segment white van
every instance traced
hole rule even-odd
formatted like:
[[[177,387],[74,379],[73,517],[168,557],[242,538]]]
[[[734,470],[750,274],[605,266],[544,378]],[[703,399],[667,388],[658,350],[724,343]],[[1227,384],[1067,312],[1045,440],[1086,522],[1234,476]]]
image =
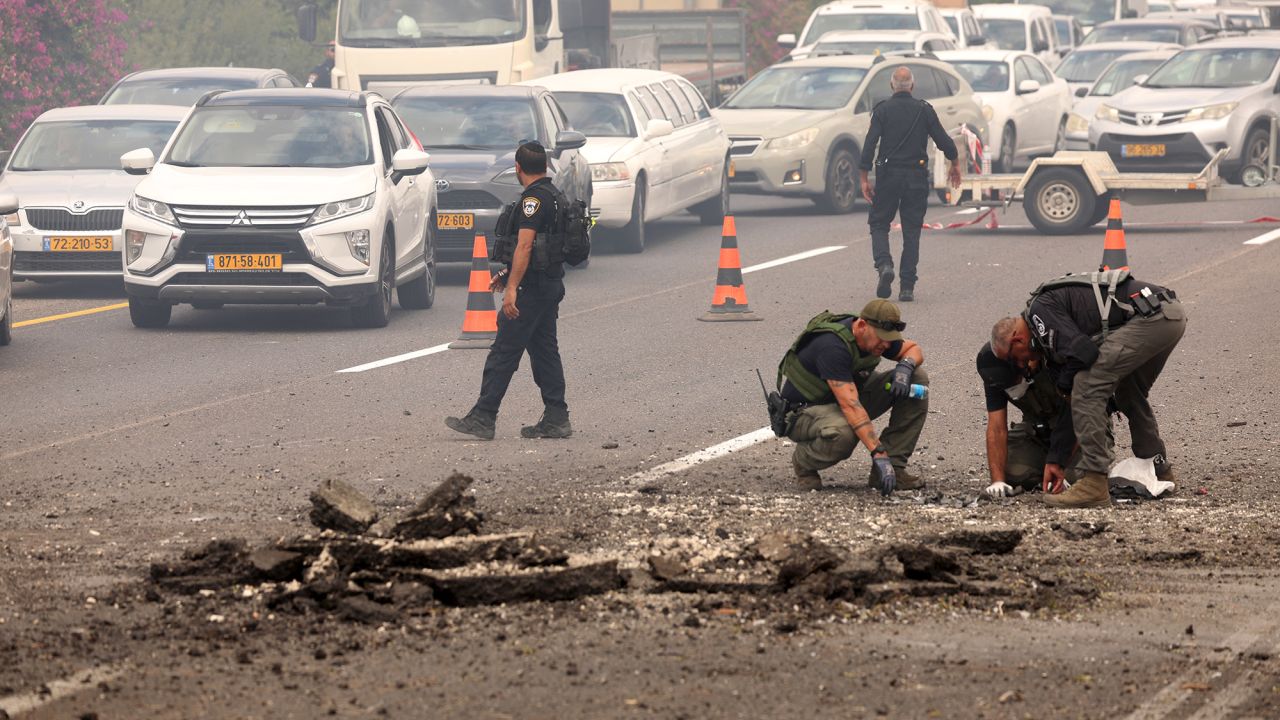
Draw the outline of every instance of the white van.
[[[878,31],[909,30],[935,32],[954,37],[950,27],[934,5],[927,0],[838,0],[820,6],[813,11],[798,38],[794,33],[785,33],[778,36],[778,45],[791,51],[792,59],[807,57],[812,47],[823,34],[834,31]]]
[[[1032,53],[1052,69],[1062,60],[1057,47],[1056,31],[1052,12],[1049,8],[1038,5],[1010,4],[977,5],[973,9],[982,27],[984,37],[1000,49],[1022,51]]]

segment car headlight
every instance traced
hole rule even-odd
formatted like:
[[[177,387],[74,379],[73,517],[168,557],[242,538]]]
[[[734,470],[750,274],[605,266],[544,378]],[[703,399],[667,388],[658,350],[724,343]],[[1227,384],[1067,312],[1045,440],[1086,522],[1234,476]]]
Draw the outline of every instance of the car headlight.
[[[369,230],[362,229],[345,233],[345,238],[349,248],[352,257],[367,266],[370,262],[370,234]]]
[[[1114,121],[1119,121],[1119,111],[1115,108],[1104,104],[1099,106],[1099,107],[1095,114],[1095,118],[1099,120]]]
[[[365,196],[351,199],[327,203],[318,207],[309,223],[313,225],[353,215],[371,209],[374,203],[374,193]]]
[[[988,121],[993,120],[994,116],[994,108],[989,105],[982,105],[982,111],[983,117]]]
[[[140,231],[130,229],[125,231],[125,242],[126,264],[131,264],[137,260],[141,255],[145,246],[147,234]]]
[[[1089,123],[1088,119],[1076,113],[1070,113],[1066,125],[1066,131],[1070,133],[1084,133],[1088,131]]]
[[[1238,107],[1239,102],[1232,102],[1208,106],[1194,108],[1188,112],[1181,122],[1189,122],[1201,120],[1214,120],[1221,119],[1227,116]]]
[[[513,167],[504,171],[493,178],[492,182],[500,184],[520,186],[520,183],[515,168]]]
[[[772,149],[780,150],[800,148],[813,142],[817,137],[819,133],[819,129],[815,127],[806,129],[778,138],[774,138],[768,142],[768,147]]]
[[[135,195],[130,200],[129,205],[130,209],[144,216],[172,225],[178,224],[169,207],[164,203]]]
[[[18,227],[20,224],[19,214],[15,211],[15,212],[10,214],[6,214],[4,217],[5,223],[11,227]]]
[[[629,170],[625,164],[620,162],[612,162],[608,163],[591,164],[592,181],[617,181],[630,179],[630,175]]]

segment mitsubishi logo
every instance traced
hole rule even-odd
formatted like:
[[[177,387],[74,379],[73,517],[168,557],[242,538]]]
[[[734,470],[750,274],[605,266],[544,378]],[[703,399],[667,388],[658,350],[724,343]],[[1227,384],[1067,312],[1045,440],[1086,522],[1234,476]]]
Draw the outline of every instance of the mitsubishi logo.
[[[1137,124],[1143,126],[1150,126],[1156,124],[1161,115],[1157,113],[1142,113],[1137,115]]]
[[[229,224],[234,225],[252,225],[252,223],[244,210],[241,210],[235,219]]]
[[[439,192],[446,192],[450,190],[451,184],[449,180],[441,178],[436,180],[436,187]]]

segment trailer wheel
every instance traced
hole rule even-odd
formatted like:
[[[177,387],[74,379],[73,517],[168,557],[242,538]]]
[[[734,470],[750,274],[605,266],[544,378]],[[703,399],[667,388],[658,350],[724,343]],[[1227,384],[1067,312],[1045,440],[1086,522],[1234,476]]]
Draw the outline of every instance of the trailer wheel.
[[[1040,170],[1029,181],[1023,203],[1024,209],[1031,222],[1041,233],[1049,235],[1061,235],[1078,233],[1089,227],[1096,211],[1098,198],[1084,173],[1078,169],[1061,167]]]
[[[1103,220],[1107,218],[1109,211],[1111,196],[1110,192],[1097,197],[1096,206],[1089,227],[1093,227]]]

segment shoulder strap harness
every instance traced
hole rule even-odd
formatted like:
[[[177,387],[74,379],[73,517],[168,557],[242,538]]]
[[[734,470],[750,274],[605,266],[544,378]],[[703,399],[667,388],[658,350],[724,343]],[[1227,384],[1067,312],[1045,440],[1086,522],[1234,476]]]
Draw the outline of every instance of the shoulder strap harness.
[[[820,333],[831,333],[839,337],[849,351],[854,372],[874,368],[881,359],[876,356],[864,356],[858,348],[851,329],[842,322],[852,318],[857,319],[857,314],[840,314],[824,311],[811,319],[787,351],[779,365],[776,385],[781,388],[784,377],[812,404],[824,404],[832,400],[833,395],[827,382],[803,366],[798,356],[799,351],[814,336]]]

